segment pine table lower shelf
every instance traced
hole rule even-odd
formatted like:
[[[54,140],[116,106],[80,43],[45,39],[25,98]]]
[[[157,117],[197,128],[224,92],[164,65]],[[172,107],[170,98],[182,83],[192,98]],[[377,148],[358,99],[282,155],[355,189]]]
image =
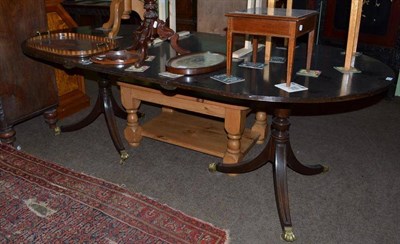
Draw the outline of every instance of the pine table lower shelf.
[[[238,163],[255,143],[263,143],[265,138],[267,122],[266,113],[262,112],[257,113],[254,125],[250,128],[245,127],[247,116],[251,110],[247,107],[217,102],[180,94],[171,95],[171,94],[166,95],[161,91],[157,89],[133,85],[128,83],[118,82],[121,92],[121,97],[122,103],[128,113],[127,120],[127,125],[124,131],[125,138],[131,146],[138,147],[143,136],[147,137],[222,158],[224,163]],[[163,106],[160,114],[142,125],[139,124],[137,113],[142,101],[144,101]]]
[[[226,152],[228,140],[227,135],[224,129],[224,125],[223,121],[202,117],[198,115],[192,115],[180,112],[174,110],[170,112],[166,111],[162,111],[159,116],[144,124],[142,135],[153,139],[173,144],[215,156],[223,158]],[[244,156],[251,147],[252,147],[259,137],[259,134],[246,128],[240,140],[240,153]]]

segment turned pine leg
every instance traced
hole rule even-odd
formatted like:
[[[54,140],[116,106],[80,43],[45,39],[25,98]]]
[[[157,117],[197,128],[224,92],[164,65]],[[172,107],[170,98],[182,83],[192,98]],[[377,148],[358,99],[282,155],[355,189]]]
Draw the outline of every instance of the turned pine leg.
[[[139,144],[142,138],[142,128],[139,124],[138,119],[139,121],[138,111],[141,101],[137,99],[131,98],[133,97],[133,93],[132,89],[121,86],[121,97],[122,103],[127,113],[127,124],[124,133],[125,138],[131,146],[135,147],[139,146]]]
[[[267,121],[267,116],[266,112],[259,112],[261,111],[257,112],[255,117],[255,121],[251,129],[251,131],[259,134],[259,137],[256,143],[259,144],[260,144],[264,143],[265,139],[266,136],[268,132]]]
[[[127,125],[124,131],[124,135],[126,139],[131,146],[135,147],[139,146],[139,144],[142,138],[142,127],[139,125],[137,112],[139,108],[134,108],[136,109],[127,109],[128,116],[127,117]]]
[[[228,139],[226,152],[223,158],[223,163],[237,163],[242,159],[243,155],[241,151],[241,143],[240,141],[245,128],[245,122],[247,111],[245,110],[235,110],[227,109],[226,111],[225,120],[224,124]]]

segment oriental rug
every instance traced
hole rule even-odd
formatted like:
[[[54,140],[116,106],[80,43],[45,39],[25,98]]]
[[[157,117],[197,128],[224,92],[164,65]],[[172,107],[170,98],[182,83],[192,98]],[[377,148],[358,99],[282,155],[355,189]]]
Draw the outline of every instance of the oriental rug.
[[[0,243],[227,243],[228,236],[226,231],[217,228],[210,224],[194,218],[138,193],[131,192],[115,184],[83,174],[75,172],[60,165],[42,160],[17,150],[7,145],[0,144]]]

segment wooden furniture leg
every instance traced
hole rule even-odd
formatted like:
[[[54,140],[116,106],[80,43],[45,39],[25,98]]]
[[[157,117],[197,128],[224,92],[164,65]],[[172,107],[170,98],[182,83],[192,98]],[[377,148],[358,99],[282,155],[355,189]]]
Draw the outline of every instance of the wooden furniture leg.
[[[258,38],[257,36],[253,36],[252,43],[252,62],[255,63],[257,62],[257,58],[258,46]]]
[[[102,28],[107,29],[108,29],[112,28],[108,35],[109,38],[114,38],[117,34],[119,30],[121,22],[121,19],[124,12],[124,0],[112,0],[111,4],[110,5],[110,16],[109,20],[105,23],[103,24]]]
[[[15,137],[16,133],[12,125],[10,125],[7,123],[5,114],[3,108],[3,101],[1,97],[0,98],[0,142],[5,143],[11,145],[13,145],[16,139]]]
[[[241,152],[241,143],[240,141],[245,128],[245,123],[247,111],[243,110],[235,110],[227,109],[225,116],[224,125],[227,135],[228,140],[227,145],[227,149],[225,154],[223,158],[223,163],[237,163],[242,159],[243,155]]]
[[[355,32],[354,37],[354,45],[352,51],[353,49],[353,54],[354,56],[357,52],[358,40],[359,36],[360,28],[362,13],[362,4],[361,7],[357,8],[357,12]],[[354,63],[350,65],[354,66]]]
[[[233,57],[238,58],[240,58],[246,55],[254,50],[251,46],[252,41],[250,39],[250,35],[248,34],[245,35],[244,47],[240,49],[233,52],[232,53]],[[254,9],[261,8],[262,6],[262,0],[247,0],[247,9]],[[254,51],[253,54],[254,56]]]
[[[292,72],[294,59],[295,53],[296,38],[288,38],[288,51],[287,68],[287,73],[286,82],[286,86],[290,87]]]
[[[314,31],[310,31],[308,36],[307,53],[306,64],[306,68],[307,72],[309,72],[311,67],[312,56],[314,43],[315,35],[315,31],[313,30]]]
[[[6,128],[1,131],[0,132],[0,140],[3,144],[4,143],[11,145],[14,145],[14,143],[16,139],[15,137],[16,133],[13,127],[12,126],[7,128]]]
[[[129,144],[133,147],[135,147],[139,146],[139,144],[142,138],[142,128],[139,123],[138,112],[141,102],[141,100],[133,98],[133,94],[131,94],[132,90],[122,88],[121,91],[121,95],[122,103],[127,112],[127,124],[125,129],[124,130],[124,134],[125,138]]]
[[[124,0],[124,7],[123,12],[121,16],[121,19],[128,19],[130,18],[130,14],[132,10],[132,4],[133,0]]]
[[[112,0],[110,4],[110,12],[108,21],[102,25],[102,28],[107,29],[111,29],[112,25],[113,26],[115,15],[115,6],[117,2],[121,2],[123,0]]]
[[[208,167],[210,171],[217,171],[225,173],[246,173],[257,169],[268,163],[272,163],[273,167],[274,190],[275,190],[276,203],[281,225],[283,231],[282,238],[287,241],[295,241],[295,236],[292,227],[289,204],[287,177],[287,167],[288,167],[298,173],[305,175],[313,175],[328,171],[328,168],[321,165],[305,165],[299,162],[296,158],[291,147],[289,139],[289,131],[290,123],[289,121],[290,109],[276,109],[274,112],[274,116],[271,127],[271,136],[267,144],[260,154],[256,158],[237,163],[238,164],[226,164],[224,163],[212,164]]]
[[[265,63],[269,63],[270,59],[271,59],[272,41],[272,37],[270,36],[266,36],[265,43],[265,54],[264,59]],[[275,0],[267,0],[267,10],[268,14],[272,14],[273,10],[275,6]]]
[[[351,6],[351,12],[350,17],[348,34],[345,59],[344,67],[345,71],[350,71],[353,67],[352,68],[352,63],[354,52],[357,51],[353,49],[357,47],[358,46],[354,43],[358,41],[358,27],[357,27],[360,23],[359,18],[358,16],[362,13],[358,13],[363,10],[362,9],[363,1],[361,0],[353,0]]]
[[[259,144],[263,144],[265,140],[266,136],[268,132],[267,121],[267,113],[265,112],[257,111],[255,117],[255,121],[251,129],[251,131],[260,135],[256,143]]]
[[[0,123],[5,123],[0,128],[5,128],[0,130],[0,142],[8,144],[14,146],[14,144],[16,140],[16,132],[13,127],[13,125],[8,125],[6,124],[3,111],[1,107],[1,101],[0,104]],[[56,124],[58,120],[57,111],[55,107],[44,112],[43,114],[45,121],[49,126],[50,129],[56,130],[57,126]]]
[[[48,110],[43,113],[43,117],[44,117],[46,123],[48,124],[49,128],[55,130],[57,126],[56,124],[58,120],[58,116],[57,111],[56,109],[51,109],[49,110]]]
[[[227,41],[226,48],[227,48],[226,55],[226,74],[228,77],[231,76],[232,63],[233,39],[233,34],[231,30],[231,28],[229,28],[230,23],[229,22],[229,18],[228,21],[227,35],[226,39]]]
[[[102,114],[104,114],[109,132],[115,147],[120,154],[121,162],[122,164],[129,156],[125,149],[119,134],[114,114],[125,119],[127,114],[122,111],[116,103],[115,99],[113,98],[110,81],[104,79],[98,82],[99,87],[97,100],[92,110],[86,117],[79,121],[73,124],[61,126],[60,128],[60,132],[69,132],[73,131],[78,130],[87,126],[95,120]]]

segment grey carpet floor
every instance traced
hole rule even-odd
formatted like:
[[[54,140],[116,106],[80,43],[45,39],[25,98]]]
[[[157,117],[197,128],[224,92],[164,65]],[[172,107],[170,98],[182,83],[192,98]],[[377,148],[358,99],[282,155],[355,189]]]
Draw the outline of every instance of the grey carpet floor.
[[[290,207],[297,243],[350,243],[354,244],[379,243],[399,243],[400,223],[400,100],[381,100],[373,106],[356,111],[329,115],[311,116],[292,116],[290,129],[292,146],[299,160],[308,163],[322,163],[330,167],[329,173],[313,176],[303,176],[289,170],[288,176]],[[231,243],[284,243],[280,238],[281,231],[275,203],[271,165],[269,164],[253,172],[233,177],[219,173],[209,173],[207,167],[209,163],[221,161],[218,158],[172,145],[144,138],[139,147],[131,148],[124,142],[130,157],[124,165],[119,165],[119,157],[108,134],[104,117],[100,116],[94,123],[78,131],[65,133],[55,137],[40,116],[15,126],[18,144],[24,152],[52,161],[81,172],[116,183],[133,191],[139,192],[192,216],[204,220],[229,231]],[[147,114],[140,122],[145,122],[159,112],[159,107],[143,103],[140,110]],[[68,124],[81,118],[90,111],[86,109],[79,113],[60,121],[59,125]],[[255,145],[246,157],[254,157],[262,149],[263,145]],[[87,92],[93,97],[96,92],[92,81],[87,81]],[[117,119],[121,135],[125,123],[123,119]],[[249,124],[255,117],[251,114],[248,119]],[[118,96],[116,88],[114,93]]]

